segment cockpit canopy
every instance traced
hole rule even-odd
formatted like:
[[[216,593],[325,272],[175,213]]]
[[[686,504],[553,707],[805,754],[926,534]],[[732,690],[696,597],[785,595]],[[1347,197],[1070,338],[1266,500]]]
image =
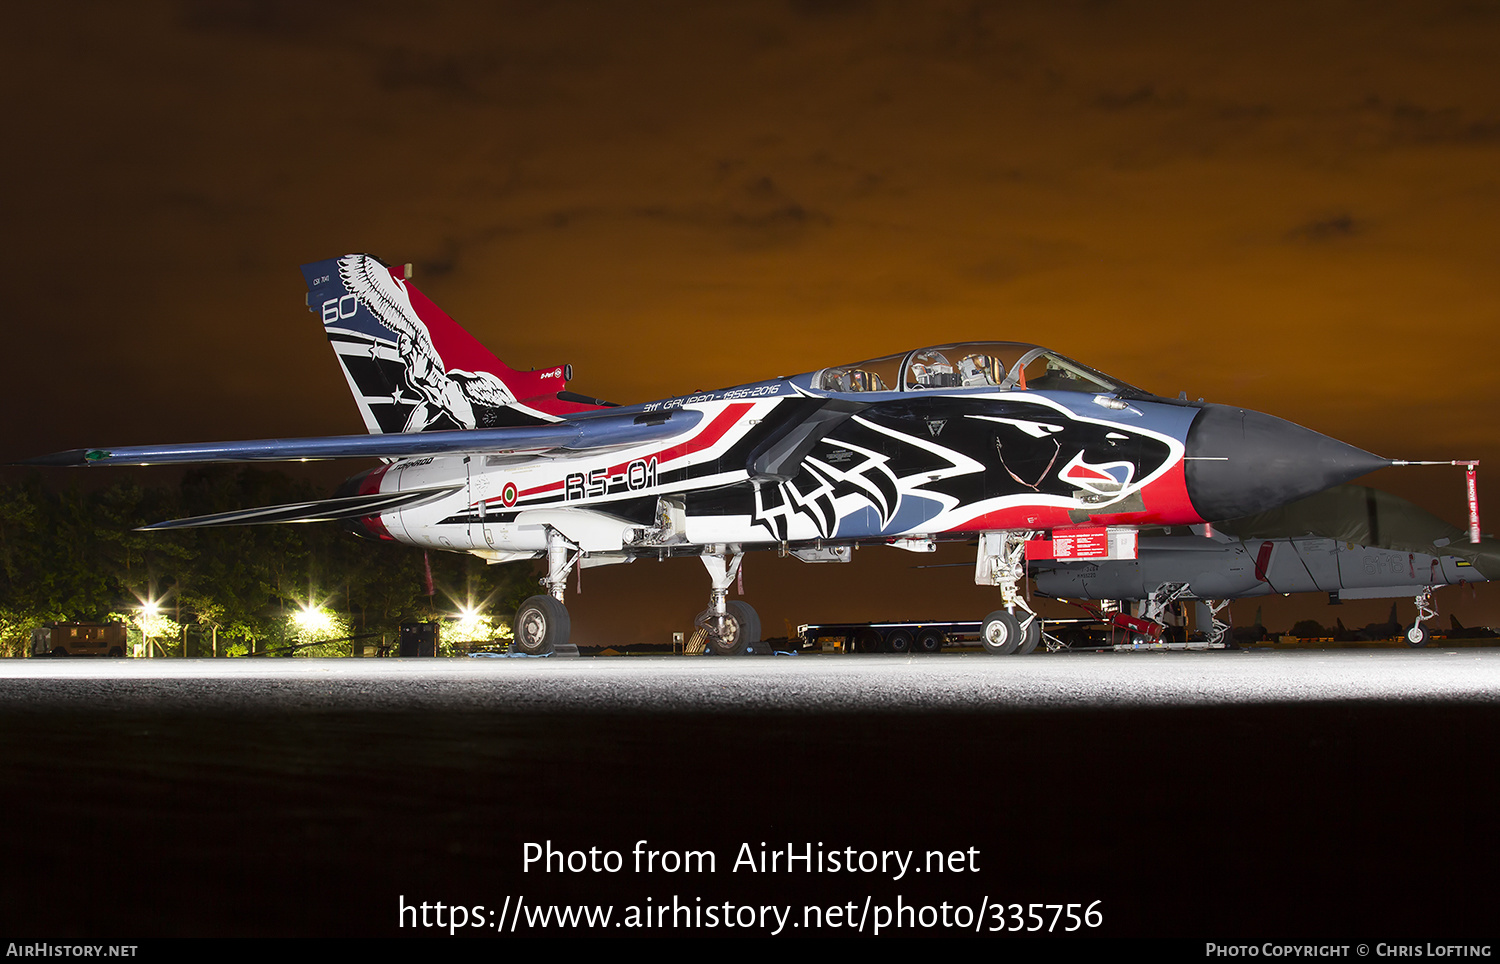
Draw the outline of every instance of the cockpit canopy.
[[[1024,390],[1069,391],[1096,394],[1112,393],[1145,396],[1145,392],[1042,347],[1024,343],[998,342],[973,342],[938,346],[825,369],[814,374],[812,387],[817,390],[846,393],[881,392],[917,392],[941,389],[988,388],[994,390]]]

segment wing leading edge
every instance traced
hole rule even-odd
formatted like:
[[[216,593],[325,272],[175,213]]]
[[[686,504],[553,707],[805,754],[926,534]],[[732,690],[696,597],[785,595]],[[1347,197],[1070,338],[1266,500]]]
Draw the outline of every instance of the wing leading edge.
[[[15,464],[41,466],[130,465],[219,462],[292,461],[357,457],[396,458],[519,451],[534,452],[553,450],[581,451],[658,441],[689,431],[703,418],[701,412],[679,408],[670,412],[643,414],[623,413],[564,420],[542,425],[429,432],[131,446],[75,449],[25,460]]]

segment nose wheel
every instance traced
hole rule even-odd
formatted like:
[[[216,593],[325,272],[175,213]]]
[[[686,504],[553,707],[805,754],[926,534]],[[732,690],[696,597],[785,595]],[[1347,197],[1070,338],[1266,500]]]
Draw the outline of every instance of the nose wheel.
[[[1406,640],[1411,647],[1417,648],[1424,647],[1430,639],[1430,632],[1423,623],[1437,617],[1438,613],[1432,603],[1433,589],[1429,586],[1416,595],[1414,600],[1418,611],[1415,622],[1405,633]]]
[[[981,641],[986,652],[995,655],[1009,655],[1015,653],[1022,644],[1024,633],[1016,617],[1006,610],[998,610],[991,613],[985,618],[981,632]]]
[[[1026,612],[1021,618],[1006,610],[998,610],[986,616],[981,629],[981,642],[986,652],[995,655],[1026,655],[1035,651],[1041,641],[1043,628],[1041,618],[1033,613]]]
[[[1027,576],[1025,545],[1033,533],[1023,530],[999,530],[981,533],[976,563],[975,584],[999,586],[1005,608],[991,613],[984,620],[981,630],[981,642],[986,652],[996,655],[1027,654],[1034,652],[1042,638],[1042,620],[1030,607],[1020,592],[1020,584]]]

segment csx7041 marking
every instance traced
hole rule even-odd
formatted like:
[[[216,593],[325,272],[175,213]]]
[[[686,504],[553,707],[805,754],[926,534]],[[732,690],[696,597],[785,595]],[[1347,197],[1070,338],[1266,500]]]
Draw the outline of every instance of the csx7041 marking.
[[[610,475],[608,469],[600,467],[587,473],[569,473],[565,480],[565,501],[571,501],[592,498],[629,491],[642,490],[657,485],[657,459],[636,460],[629,463],[623,471]]]

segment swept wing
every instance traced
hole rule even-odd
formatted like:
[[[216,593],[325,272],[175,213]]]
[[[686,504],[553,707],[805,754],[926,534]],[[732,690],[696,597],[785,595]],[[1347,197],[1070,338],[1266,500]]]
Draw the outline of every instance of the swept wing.
[[[510,452],[586,451],[667,439],[692,429],[702,419],[702,412],[681,409],[647,414],[612,413],[529,426],[423,432],[110,447],[76,449],[25,460],[22,465],[68,466],[91,465],[145,465],[215,462],[294,461],[356,457],[394,458]]]

